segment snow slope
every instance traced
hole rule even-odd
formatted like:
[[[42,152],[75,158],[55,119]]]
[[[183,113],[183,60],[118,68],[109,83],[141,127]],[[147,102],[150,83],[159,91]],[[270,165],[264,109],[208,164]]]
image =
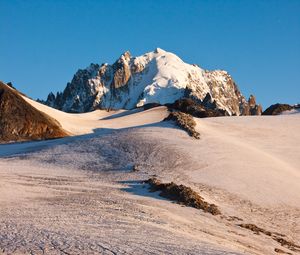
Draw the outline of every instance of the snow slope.
[[[197,119],[197,128],[201,135],[201,140],[192,139],[183,131],[174,127],[171,123],[159,122],[167,113],[166,108],[160,107],[143,112],[131,111],[109,112],[98,111],[79,115],[63,113],[26,99],[31,103],[51,116],[57,118],[65,129],[82,135],[57,140],[5,145],[0,145],[0,229],[0,248],[8,253],[43,252],[57,254],[64,253],[103,254],[274,254],[274,248],[297,254],[266,235],[257,235],[246,229],[240,228],[237,224],[246,223],[255,224],[264,229],[282,234],[283,238],[299,245],[300,235],[300,158],[299,141],[300,114],[273,116],[227,117]],[[223,216],[214,216],[192,208],[183,207],[148,192],[146,187],[139,182],[154,174],[163,181],[172,181],[190,186],[208,201],[217,204]],[[141,171],[131,172],[133,165],[137,165]]]
[[[162,121],[167,115],[167,107],[160,107],[158,111],[157,109],[154,111],[151,109],[142,113],[140,111],[142,110],[137,109],[129,111],[123,110],[114,111],[96,110],[92,112],[84,113],[80,114],[76,113],[77,114],[66,113],[47,106],[30,99],[26,97],[23,97],[26,101],[33,105],[34,107],[59,121],[63,128],[65,130],[69,132],[73,135],[80,135],[92,133],[96,130],[102,128],[123,128],[136,126],[149,124]],[[117,118],[115,117],[119,117],[117,121],[114,121],[114,125],[110,125],[110,121],[106,121],[105,118],[109,119]],[[126,116],[129,114],[133,114],[135,116],[134,118]],[[123,122],[118,122],[120,118]]]

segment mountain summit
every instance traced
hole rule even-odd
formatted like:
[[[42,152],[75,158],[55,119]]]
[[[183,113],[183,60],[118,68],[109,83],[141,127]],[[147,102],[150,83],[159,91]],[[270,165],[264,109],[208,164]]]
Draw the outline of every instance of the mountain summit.
[[[256,104],[254,97],[251,97],[248,102],[240,91],[232,78],[226,71],[220,70],[209,71],[203,69],[196,65],[191,65],[184,62],[177,56],[170,52],[158,48],[153,51],[138,57],[132,57],[129,51],[123,53],[115,63],[111,65],[107,64],[92,64],[85,69],[78,70],[70,83],[68,83],[64,91],[55,95],[50,93],[45,103],[50,106],[68,112],[84,112],[91,111],[98,108],[107,109],[130,109],[152,103],[166,104],[171,103],[181,98],[186,97],[191,98],[207,107],[212,107],[224,110],[230,115],[252,115],[261,113],[261,107]]]

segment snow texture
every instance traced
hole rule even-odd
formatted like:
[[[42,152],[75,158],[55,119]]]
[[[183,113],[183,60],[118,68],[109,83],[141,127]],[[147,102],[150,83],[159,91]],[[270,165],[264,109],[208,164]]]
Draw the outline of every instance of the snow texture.
[[[98,111],[82,114],[68,114],[26,99],[38,109],[59,120],[63,128],[78,135],[56,140],[0,145],[0,253],[7,254],[210,254],[274,254],[274,248],[297,254],[265,235],[258,235],[237,225],[243,223],[252,223],[264,229],[281,234],[284,239],[292,241],[299,245],[300,235],[300,193],[299,186],[300,178],[299,131],[300,119],[298,114],[273,116],[227,117],[196,119],[197,129],[201,134],[201,140],[191,139],[186,133],[167,122],[160,122],[167,114],[167,107],[159,107],[144,111]],[[222,216],[213,216],[196,209],[181,206],[149,192],[146,185],[141,182],[154,175],[164,182],[173,181],[193,188],[208,202],[216,204],[222,212]],[[139,171],[132,171],[134,164]]]

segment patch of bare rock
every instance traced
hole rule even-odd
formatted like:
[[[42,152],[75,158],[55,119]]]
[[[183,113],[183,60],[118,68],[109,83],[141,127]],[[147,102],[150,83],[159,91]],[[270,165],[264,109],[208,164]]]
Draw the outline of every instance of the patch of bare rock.
[[[205,212],[210,213],[213,215],[220,215],[221,213],[219,209],[215,204],[211,204],[205,201],[199,194],[189,187],[183,185],[179,185],[173,182],[169,183],[163,183],[156,178],[151,178],[146,181],[150,186],[150,189],[152,192],[159,191],[159,195],[166,198],[179,203],[187,206],[192,207],[203,210]]]
[[[189,114],[181,112],[170,112],[169,116],[164,119],[164,121],[175,121],[176,125],[183,129],[184,130],[192,137],[196,139],[200,139],[200,133],[195,130],[196,124],[196,123],[192,116]]]
[[[38,110],[25,101],[19,92],[13,88],[1,82],[0,83],[0,143],[15,141],[20,141],[37,140],[59,138],[68,136],[67,132],[63,130],[59,122],[46,114]]]
[[[269,236],[283,247],[295,252],[300,252],[300,245],[298,245],[295,243],[291,241],[289,241],[283,238],[284,236],[284,235],[277,233],[271,232],[259,227],[254,224],[239,224],[240,227],[245,228],[253,232],[258,235],[261,233],[265,235]],[[286,252],[278,248],[275,248],[274,251],[278,253],[287,254],[292,254],[287,252]]]

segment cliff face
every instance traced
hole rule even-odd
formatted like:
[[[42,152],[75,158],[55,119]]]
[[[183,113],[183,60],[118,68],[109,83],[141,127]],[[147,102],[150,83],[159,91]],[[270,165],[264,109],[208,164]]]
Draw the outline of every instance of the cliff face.
[[[40,112],[24,100],[20,94],[15,90],[11,88],[4,83],[0,82],[0,143],[3,142],[17,141],[36,140],[58,138],[63,137],[69,135],[61,127],[59,123],[54,119],[44,113]]]
[[[132,57],[129,52],[125,52],[113,65],[105,64],[91,64],[88,68],[78,71],[62,93],[54,94],[50,93],[45,104],[67,112],[84,112],[93,110],[97,108],[114,109],[129,109],[151,103],[165,104],[169,103],[173,103],[177,100],[184,97],[190,97],[207,107],[212,106],[218,109],[225,110],[228,115],[239,115],[260,114],[261,109],[252,99],[246,100],[239,90],[236,84],[230,75],[225,71],[220,70],[210,71],[202,69],[196,65],[191,65],[183,62],[179,57],[172,53],[159,49],[155,50],[138,57]]]

